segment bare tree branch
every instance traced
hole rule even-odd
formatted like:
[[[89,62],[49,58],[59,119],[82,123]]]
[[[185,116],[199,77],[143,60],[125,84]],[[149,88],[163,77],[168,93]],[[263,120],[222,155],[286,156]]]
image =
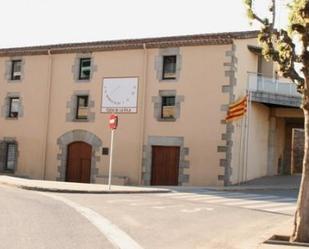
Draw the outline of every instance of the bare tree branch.
[[[267,21],[266,20],[268,19],[264,19],[264,20],[258,16],[254,13],[253,14],[253,18],[258,21],[263,25],[265,25]]]
[[[276,18],[276,1],[274,0],[272,0],[272,4],[270,8],[270,12],[272,13],[272,19],[271,28],[274,29]]]
[[[289,78],[297,85],[299,91],[303,92],[305,82],[304,78],[300,74],[295,68],[295,63],[300,63],[304,64],[304,56],[308,56],[308,65],[301,70],[305,77],[309,76],[309,53],[305,50],[299,57],[296,52],[295,44],[287,31],[282,29],[279,31],[274,28],[276,19],[276,0],[271,0],[271,5],[269,10],[272,14],[271,22],[266,17],[264,20],[255,13],[252,8],[252,1],[247,1],[246,3],[248,10],[248,14],[251,18],[256,20],[262,24],[262,27],[258,39],[262,47],[262,52],[264,56],[267,60],[271,60],[275,61],[278,65],[280,71],[284,77]],[[308,48],[309,41],[306,34],[309,34],[309,27],[308,29],[299,23],[295,23],[295,24],[291,26],[291,29],[301,35],[304,48]]]

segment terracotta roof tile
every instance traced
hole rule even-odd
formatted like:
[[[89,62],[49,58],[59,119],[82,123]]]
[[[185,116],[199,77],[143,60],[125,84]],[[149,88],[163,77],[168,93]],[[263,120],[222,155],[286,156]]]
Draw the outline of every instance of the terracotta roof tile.
[[[53,54],[68,53],[101,51],[118,50],[138,49],[142,49],[145,43],[147,48],[157,48],[172,47],[189,46],[212,45],[218,45],[231,44],[234,39],[245,39],[257,37],[258,31],[245,31],[241,32],[219,33],[191,35],[181,36],[162,37],[152,38],[136,39],[116,40],[92,42],[59,44],[51,45],[8,48],[0,49],[0,56],[11,56],[34,55],[48,54],[48,50]]]

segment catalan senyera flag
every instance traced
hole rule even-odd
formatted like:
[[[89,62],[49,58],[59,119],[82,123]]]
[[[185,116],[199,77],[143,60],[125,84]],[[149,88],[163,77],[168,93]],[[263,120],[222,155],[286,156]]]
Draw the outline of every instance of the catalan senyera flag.
[[[236,119],[241,118],[244,116],[247,111],[247,107],[248,97],[246,94],[246,96],[242,98],[236,102],[232,104],[229,105],[229,107],[227,115],[225,119],[228,122],[232,121]]]

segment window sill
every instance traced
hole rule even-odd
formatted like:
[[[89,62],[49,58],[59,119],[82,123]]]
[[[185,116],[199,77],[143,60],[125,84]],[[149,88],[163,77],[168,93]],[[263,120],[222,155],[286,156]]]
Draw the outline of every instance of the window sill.
[[[175,122],[176,120],[176,118],[159,118],[158,121],[161,122]]]
[[[178,79],[176,78],[174,79],[160,79],[160,81],[158,82],[165,83],[174,83],[178,81]]]
[[[86,79],[78,79],[80,78],[76,79],[76,81],[74,82],[79,83],[90,83],[91,79],[92,78]]]
[[[89,122],[89,119],[75,119],[71,120],[74,122],[78,122],[79,124],[79,122],[83,123],[84,121],[84,123]]]
[[[22,79],[14,79],[16,80],[12,79],[8,79],[8,81],[7,79],[8,83],[21,83],[22,81]]]

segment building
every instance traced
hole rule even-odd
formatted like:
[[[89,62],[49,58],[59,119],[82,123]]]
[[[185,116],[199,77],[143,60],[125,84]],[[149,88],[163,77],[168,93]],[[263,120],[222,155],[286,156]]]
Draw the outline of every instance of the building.
[[[196,186],[232,184],[267,175],[291,172],[291,157],[292,131],[302,128],[303,114],[299,108],[300,98],[292,84],[276,80],[275,66],[263,60],[256,42],[257,31],[241,32],[98,42],[0,49],[0,101],[1,107],[0,128],[0,169],[1,173],[38,179],[99,183],[105,183],[108,172],[111,131],[108,126],[110,112],[119,112],[119,125],[115,133],[113,180],[114,184],[153,185],[189,185]],[[246,95],[248,89],[251,93],[250,113],[247,122],[239,120],[228,124],[225,120],[229,104]]]

